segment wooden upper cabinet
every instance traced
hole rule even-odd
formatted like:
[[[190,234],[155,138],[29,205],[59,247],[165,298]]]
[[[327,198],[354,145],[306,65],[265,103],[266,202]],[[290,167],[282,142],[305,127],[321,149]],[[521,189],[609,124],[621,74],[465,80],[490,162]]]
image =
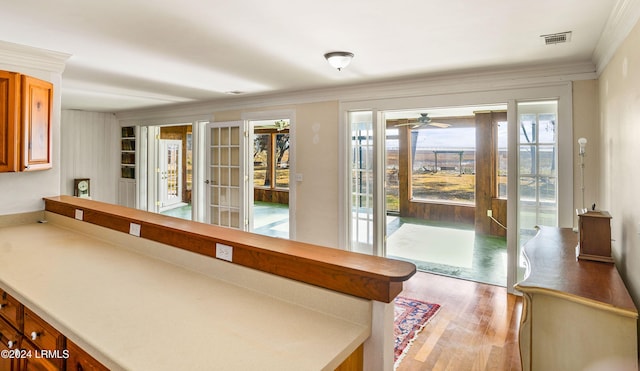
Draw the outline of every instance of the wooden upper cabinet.
[[[53,106],[53,85],[48,82],[14,72],[0,71],[0,172],[28,171],[50,169],[52,165],[51,115]]]
[[[18,171],[20,156],[20,125],[19,116],[20,101],[19,97],[20,87],[20,75],[13,72],[0,71],[0,172],[9,172]]]
[[[51,117],[53,94],[53,84],[28,76],[22,74],[22,167],[21,171],[28,171],[49,169],[52,167],[51,128]]]

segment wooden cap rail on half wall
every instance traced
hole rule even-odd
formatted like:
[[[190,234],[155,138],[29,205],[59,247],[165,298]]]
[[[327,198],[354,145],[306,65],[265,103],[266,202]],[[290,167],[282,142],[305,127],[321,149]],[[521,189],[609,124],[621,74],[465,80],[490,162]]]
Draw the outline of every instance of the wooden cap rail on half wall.
[[[412,263],[294,241],[270,237],[212,225],[180,219],[122,206],[68,196],[45,197],[45,210],[75,219],[76,210],[83,210],[83,221],[124,233],[130,233],[130,223],[140,224],[140,237],[214,258],[217,242],[233,247],[233,256],[232,263],[343,293],[371,300],[389,303],[402,291],[403,283],[416,273],[416,267]]]

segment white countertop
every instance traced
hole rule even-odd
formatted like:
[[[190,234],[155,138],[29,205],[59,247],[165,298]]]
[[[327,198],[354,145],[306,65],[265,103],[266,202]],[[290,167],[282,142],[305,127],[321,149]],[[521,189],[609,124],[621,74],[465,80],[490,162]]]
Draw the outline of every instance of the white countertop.
[[[144,370],[312,370],[336,368],[336,359],[349,354],[370,335],[370,327],[228,283],[188,269],[50,223],[0,227],[0,286],[111,369]]]

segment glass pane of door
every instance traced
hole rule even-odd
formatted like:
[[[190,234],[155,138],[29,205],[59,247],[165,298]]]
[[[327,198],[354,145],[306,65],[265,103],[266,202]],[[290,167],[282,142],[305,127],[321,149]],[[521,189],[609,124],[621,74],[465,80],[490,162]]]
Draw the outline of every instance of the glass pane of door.
[[[288,189],[289,187],[289,149],[290,137],[288,133],[275,134],[275,141],[276,145],[275,152],[275,177],[276,187]]]
[[[373,114],[370,110],[365,112],[350,112],[348,117],[351,134],[350,159],[351,196],[350,201],[351,250],[372,255],[375,251],[374,244],[374,132]]]
[[[518,177],[519,181],[518,216],[519,231],[518,242],[519,249],[536,234],[535,226],[558,226],[558,182],[557,163],[558,101],[519,102],[517,108],[518,128],[519,132],[518,147]],[[524,269],[519,269],[518,281],[523,278]],[[519,266],[524,267],[521,254],[519,254]]]
[[[399,173],[400,165],[400,130],[396,127],[386,127],[385,153],[386,152],[385,160],[386,164],[385,169],[385,183],[386,209],[387,213],[396,214],[400,213],[400,171]]]
[[[227,122],[225,123],[212,123],[207,125],[207,138],[208,162],[207,166],[208,200],[207,220],[212,224],[238,229],[246,229],[245,217],[246,213],[246,181],[244,175],[246,168],[244,161],[245,156],[243,131],[241,127],[243,122]]]

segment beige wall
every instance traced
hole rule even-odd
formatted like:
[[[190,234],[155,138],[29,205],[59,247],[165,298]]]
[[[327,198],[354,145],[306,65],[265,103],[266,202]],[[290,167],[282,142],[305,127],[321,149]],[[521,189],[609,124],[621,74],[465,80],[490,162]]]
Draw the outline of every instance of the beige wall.
[[[599,142],[602,157],[599,184],[603,197],[601,204],[602,208],[611,212],[612,220],[613,254],[623,277],[637,305],[640,304],[640,151],[640,50],[640,24],[638,22],[599,77],[599,92],[601,123]]]
[[[600,172],[601,150],[599,140],[600,136],[598,94],[598,80],[573,81],[573,143],[574,149],[573,153],[574,159],[574,208],[582,208],[581,174],[580,167],[580,159],[578,155],[578,151],[579,147],[577,142],[579,138],[586,138],[588,141],[586,149],[584,174],[585,184],[585,207],[589,208],[594,203],[601,206],[602,200],[598,179],[600,179]],[[577,226],[577,216],[574,212],[574,225]]]
[[[305,241],[333,247],[338,247],[338,183],[339,146],[338,133],[339,110],[338,101],[299,105],[296,110],[296,172],[303,174],[303,181],[297,183],[296,218],[296,240]]]
[[[303,182],[296,182],[296,200],[290,199],[290,203],[295,203],[296,240],[332,247],[338,247],[338,226],[337,222],[338,210],[338,111],[339,107],[337,101],[302,104],[292,106],[260,108],[256,110],[262,112],[273,110],[293,110],[295,114],[295,153],[296,173],[303,176]],[[237,110],[231,111],[214,112],[214,121],[229,121],[240,120],[243,114],[251,113],[251,109],[241,111]]]
[[[90,178],[90,194],[92,199],[110,203],[117,203],[117,184],[120,174],[120,141],[121,131],[114,114],[68,110],[63,110],[61,114],[61,121],[60,172],[60,194],[69,195],[74,195],[73,183],[75,178]]]

